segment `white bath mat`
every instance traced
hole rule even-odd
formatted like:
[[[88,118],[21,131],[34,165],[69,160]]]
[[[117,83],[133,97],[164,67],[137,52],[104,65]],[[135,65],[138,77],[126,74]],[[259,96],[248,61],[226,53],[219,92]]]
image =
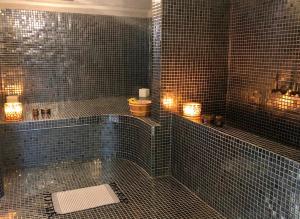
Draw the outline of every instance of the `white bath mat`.
[[[57,214],[65,214],[89,209],[120,202],[119,198],[109,184],[103,184],[103,185],[91,187],[84,188],[62,192],[52,193],[52,200],[54,209]]]

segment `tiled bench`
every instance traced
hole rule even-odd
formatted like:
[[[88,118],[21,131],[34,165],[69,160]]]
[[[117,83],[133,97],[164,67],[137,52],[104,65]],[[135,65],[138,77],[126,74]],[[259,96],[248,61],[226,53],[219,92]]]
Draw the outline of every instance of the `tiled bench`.
[[[174,177],[194,192],[208,204],[228,218],[300,218],[300,213],[299,209],[300,203],[300,150],[292,148],[244,131],[231,127],[230,125],[223,128],[217,128],[213,126],[201,124],[200,122],[191,121],[175,114],[172,119],[172,173]]]
[[[15,123],[0,122],[1,148],[2,163],[5,168],[23,168],[39,166],[60,162],[78,160],[88,160],[97,158],[106,159],[118,158],[125,159],[135,162],[142,167],[151,175],[152,173],[152,156],[155,128],[160,125],[148,118],[140,118],[131,116],[127,105],[126,98],[114,98],[107,100],[103,99],[42,104],[33,104],[24,106],[24,121]],[[34,121],[31,117],[32,108],[51,108],[52,114],[51,119],[40,120]]]

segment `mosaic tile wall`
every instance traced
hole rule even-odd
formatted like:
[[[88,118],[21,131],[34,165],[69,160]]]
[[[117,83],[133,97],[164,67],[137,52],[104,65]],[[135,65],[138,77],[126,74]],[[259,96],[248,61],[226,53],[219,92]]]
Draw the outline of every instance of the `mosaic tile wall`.
[[[77,119],[57,120],[50,123],[44,122],[32,122],[20,124],[8,124],[0,126],[3,131],[1,146],[1,153],[4,167],[8,168],[13,167],[32,167],[53,164],[51,163],[78,160],[89,160],[97,158],[104,158],[106,159],[119,158],[127,159],[133,161],[142,167],[150,174],[152,170],[151,163],[152,135],[153,131],[152,126],[137,118],[126,116],[106,116],[104,115]]]
[[[299,177],[300,173],[300,152],[297,152],[297,161],[293,161],[280,155],[274,153],[264,148],[255,145],[241,139],[241,135],[237,133],[239,139],[220,130],[200,124],[195,123],[179,116],[174,116],[172,120],[172,172],[173,176],[194,192],[207,203],[228,218],[286,218],[295,219],[300,217],[300,181]]]
[[[3,174],[4,176],[3,171],[2,157],[1,153],[0,154],[0,199],[3,195],[4,197],[4,189]],[[3,134],[3,130],[1,127],[0,129],[0,138],[2,139]],[[0,144],[0,152],[1,152],[1,145],[3,144]]]
[[[225,114],[226,98],[228,40],[229,6],[228,2],[221,0],[216,1],[200,0],[165,0],[163,1],[153,1],[152,14],[153,12],[153,78],[152,82],[153,118],[159,121],[162,126],[157,130],[156,137],[156,158],[155,162],[158,175],[169,173],[171,149],[170,144],[170,115],[170,111],[181,111],[183,102],[192,101],[198,101],[203,103],[203,111],[212,113]],[[166,107],[163,103],[166,98],[171,99],[172,103]]]
[[[0,198],[4,196],[4,187],[3,176],[1,166],[0,168]]]
[[[161,71],[162,97],[166,96],[170,93],[174,93],[176,105],[174,110],[178,112],[182,112],[182,103],[189,102],[201,102],[203,106],[203,112],[216,113],[224,113],[225,109],[227,80],[227,65],[228,43],[229,9],[229,1],[221,0],[212,1],[210,0],[175,0],[164,0],[162,6],[163,11],[162,24],[162,66]]]
[[[256,0],[252,1],[244,0],[233,0],[231,11],[230,44],[228,89],[227,102],[227,117],[237,126],[266,136],[282,142],[288,144],[298,147],[300,146],[300,57],[299,51],[300,47],[299,39],[300,7],[299,1],[291,0],[287,1],[277,0],[270,1],[266,0]]]
[[[78,14],[2,9],[0,13],[0,54],[1,100],[7,94],[21,94],[23,102],[29,103],[34,102],[51,102],[65,100],[91,99],[101,96],[120,96],[137,95],[139,87],[148,87],[149,73],[149,39],[150,35],[149,25],[150,19],[146,18],[117,17],[109,16],[97,16]]]

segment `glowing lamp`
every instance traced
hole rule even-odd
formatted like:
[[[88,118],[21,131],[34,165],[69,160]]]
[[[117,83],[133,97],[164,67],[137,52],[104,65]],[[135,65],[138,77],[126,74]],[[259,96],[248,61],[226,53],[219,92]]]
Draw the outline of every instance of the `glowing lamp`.
[[[175,110],[176,104],[176,100],[175,96],[172,92],[168,92],[164,94],[162,100],[163,107],[168,110],[172,110],[171,111]]]
[[[163,97],[163,104],[166,108],[170,108],[174,105],[174,101],[173,98],[169,97],[165,97],[164,99]]]
[[[23,108],[21,103],[19,102],[18,101],[18,96],[8,96],[7,99],[7,103],[4,104],[4,108],[5,120],[8,121],[18,121],[22,120],[23,114]]]
[[[288,110],[298,110],[296,109],[300,108],[300,100],[299,95],[293,96],[290,95],[290,92],[292,91],[288,91],[288,93],[284,95],[274,94],[276,95],[271,96],[270,101],[269,99],[268,105],[283,111]]]
[[[282,110],[292,110],[296,107],[295,104],[296,103],[294,99],[292,98],[294,97],[292,97],[287,94],[281,97],[277,99],[276,99],[275,103],[278,108]]]
[[[184,116],[193,117],[199,117],[201,114],[201,104],[199,103],[193,102],[189,102],[191,103],[187,103],[183,104],[183,114]]]

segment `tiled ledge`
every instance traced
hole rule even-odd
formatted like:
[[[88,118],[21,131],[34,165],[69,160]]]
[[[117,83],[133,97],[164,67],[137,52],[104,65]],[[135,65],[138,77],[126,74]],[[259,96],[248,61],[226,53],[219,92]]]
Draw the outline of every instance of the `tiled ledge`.
[[[149,118],[138,117],[132,116],[129,110],[126,97],[104,97],[90,100],[72,101],[60,102],[42,103],[24,104],[23,120],[19,122],[5,122],[3,113],[1,113],[0,126],[4,126],[7,128],[11,127],[11,128],[20,130],[37,129],[50,128],[68,126],[73,126],[87,124],[102,123],[107,121],[110,122],[121,122],[123,123],[132,122],[132,119],[142,122],[152,127],[158,126],[160,125]],[[42,119],[40,114],[38,121],[32,118],[32,108],[42,109],[45,108],[51,109],[51,119]],[[2,108],[0,112],[4,112]]]
[[[222,134],[226,136],[235,138],[238,142],[241,145],[244,141],[245,142],[252,145],[252,146],[260,148],[271,152],[281,156],[300,163],[300,148],[298,149],[294,147],[282,144],[262,137],[246,131],[233,127],[230,123],[225,125],[222,128],[218,127],[212,125],[204,124],[199,120],[191,119],[187,117],[184,117],[180,115],[173,115],[176,116],[181,117],[185,119],[190,123],[200,125],[214,132],[217,132]]]

